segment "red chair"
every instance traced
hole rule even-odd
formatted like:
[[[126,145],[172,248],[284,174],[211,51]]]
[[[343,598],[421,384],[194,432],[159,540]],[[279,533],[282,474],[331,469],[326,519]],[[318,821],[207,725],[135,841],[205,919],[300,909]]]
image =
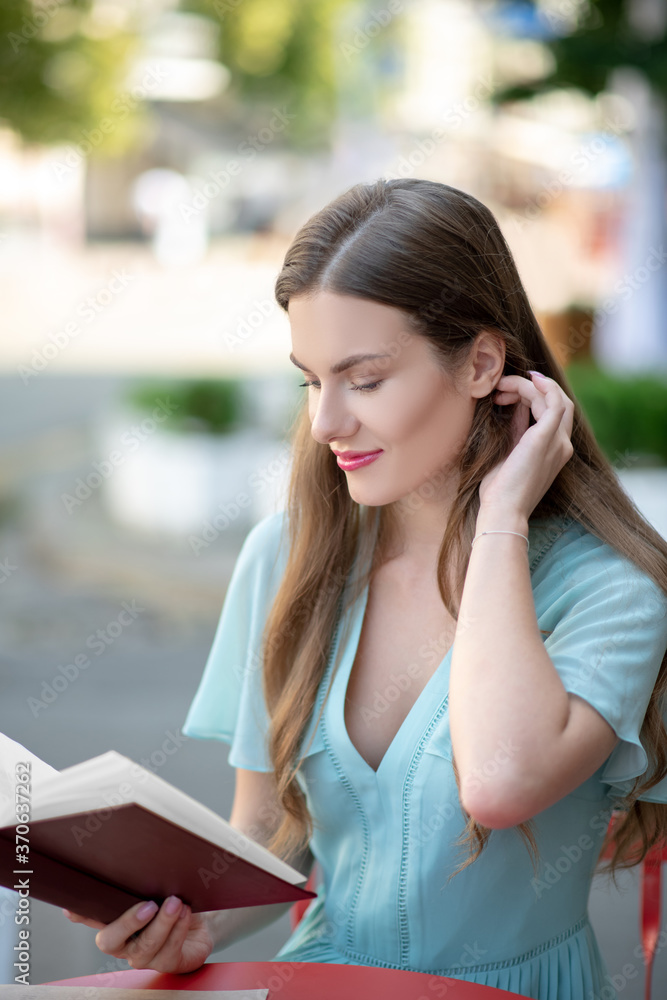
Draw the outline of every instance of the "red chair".
[[[311,899],[299,900],[293,904],[289,911],[290,915],[291,929],[293,932],[302,918],[306,909],[312,901]],[[318,867],[316,862],[312,868],[311,873],[304,888],[311,891],[315,892],[318,875]]]
[[[645,1000],[651,1000],[653,964],[661,928],[662,865],[667,861],[667,845],[657,845],[649,851],[642,863],[641,878],[640,923],[640,931],[645,964]],[[613,852],[613,842],[610,842],[601,855],[601,859],[610,858]],[[614,814],[610,821],[608,833],[613,835],[616,818]]]

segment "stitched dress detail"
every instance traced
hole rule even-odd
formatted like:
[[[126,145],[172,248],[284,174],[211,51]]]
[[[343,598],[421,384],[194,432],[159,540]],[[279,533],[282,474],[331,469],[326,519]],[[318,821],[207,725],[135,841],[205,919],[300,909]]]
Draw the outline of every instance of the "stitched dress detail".
[[[449,880],[467,852],[455,844],[465,825],[453,771],[448,698],[451,647],[419,693],[375,771],[352,745],[344,723],[345,694],[359,642],[369,587],[340,614],[311,722],[303,739],[304,755],[298,775],[315,826],[310,846],[321,874],[318,895],[275,958],[280,960],[362,964],[438,974],[504,989],[538,1000],[612,1000],[614,990],[586,911],[591,881],[613,805],[636,776],[645,773],[648,761],[639,733],[667,642],[667,599],[651,578],[571,518],[551,518],[529,521],[531,586],[542,640],[566,690],[587,700],[612,726],[620,740],[609,757],[591,777],[532,821],[540,854],[537,874],[523,840],[515,829],[493,830],[479,859]],[[283,511],[264,519],[250,531],[235,567],[211,653],[184,728],[185,735],[223,739],[231,745],[229,764],[262,771],[272,770],[266,746],[267,717],[261,691],[259,636],[285,564]],[[649,793],[652,800],[667,802],[667,779]],[[513,753],[510,740],[502,753]]]

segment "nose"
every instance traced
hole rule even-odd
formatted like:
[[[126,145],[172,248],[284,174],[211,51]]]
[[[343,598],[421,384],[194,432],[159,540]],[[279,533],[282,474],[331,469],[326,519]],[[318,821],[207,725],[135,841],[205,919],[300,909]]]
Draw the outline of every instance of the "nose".
[[[353,435],[358,427],[358,421],[346,406],[341,393],[336,394],[335,387],[331,386],[328,390],[324,388],[319,389],[315,395],[314,391],[309,400],[309,414],[311,422],[311,433],[314,439],[320,443],[324,444]]]

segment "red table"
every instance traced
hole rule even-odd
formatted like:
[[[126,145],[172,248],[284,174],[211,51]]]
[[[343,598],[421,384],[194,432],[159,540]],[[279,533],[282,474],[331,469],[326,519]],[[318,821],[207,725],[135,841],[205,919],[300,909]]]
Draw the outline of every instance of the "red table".
[[[515,993],[430,974],[365,966],[333,964],[272,962],[236,962],[232,963],[210,963],[193,973],[181,975],[163,974],[148,970],[125,970],[53,982],[46,985],[61,986],[65,985],[164,990],[269,989],[268,1000],[279,994],[282,1000],[354,1000],[367,1000],[371,997],[381,996],[383,1000],[437,1000],[445,997],[452,1000],[526,1000]]]

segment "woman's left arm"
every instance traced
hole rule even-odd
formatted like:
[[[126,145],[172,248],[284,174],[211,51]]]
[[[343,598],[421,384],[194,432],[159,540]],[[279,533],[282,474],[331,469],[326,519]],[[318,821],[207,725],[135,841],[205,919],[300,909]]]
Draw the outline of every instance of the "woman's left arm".
[[[595,772],[619,741],[611,725],[585,700],[567,692],[543,644],[536,617],[526,542],[516,535],[502,533],[479,536],[470,555],[452,654],[450,680],[450,720],[453,750],[460,778],[461,804],[478,823],[491,828],[506,828],[525,821],[571,792]],[[480,506],[475,532],[518,532],[527,536],[530,514],[574,451],[570,440],[574,405],[558,384],[549,378],[506,376],[500,379],[495,403],[520,403],[515,412],[514,447],[507,459],[488,474],[480,486]],[[528,427],[531,411],[536,422]]]

